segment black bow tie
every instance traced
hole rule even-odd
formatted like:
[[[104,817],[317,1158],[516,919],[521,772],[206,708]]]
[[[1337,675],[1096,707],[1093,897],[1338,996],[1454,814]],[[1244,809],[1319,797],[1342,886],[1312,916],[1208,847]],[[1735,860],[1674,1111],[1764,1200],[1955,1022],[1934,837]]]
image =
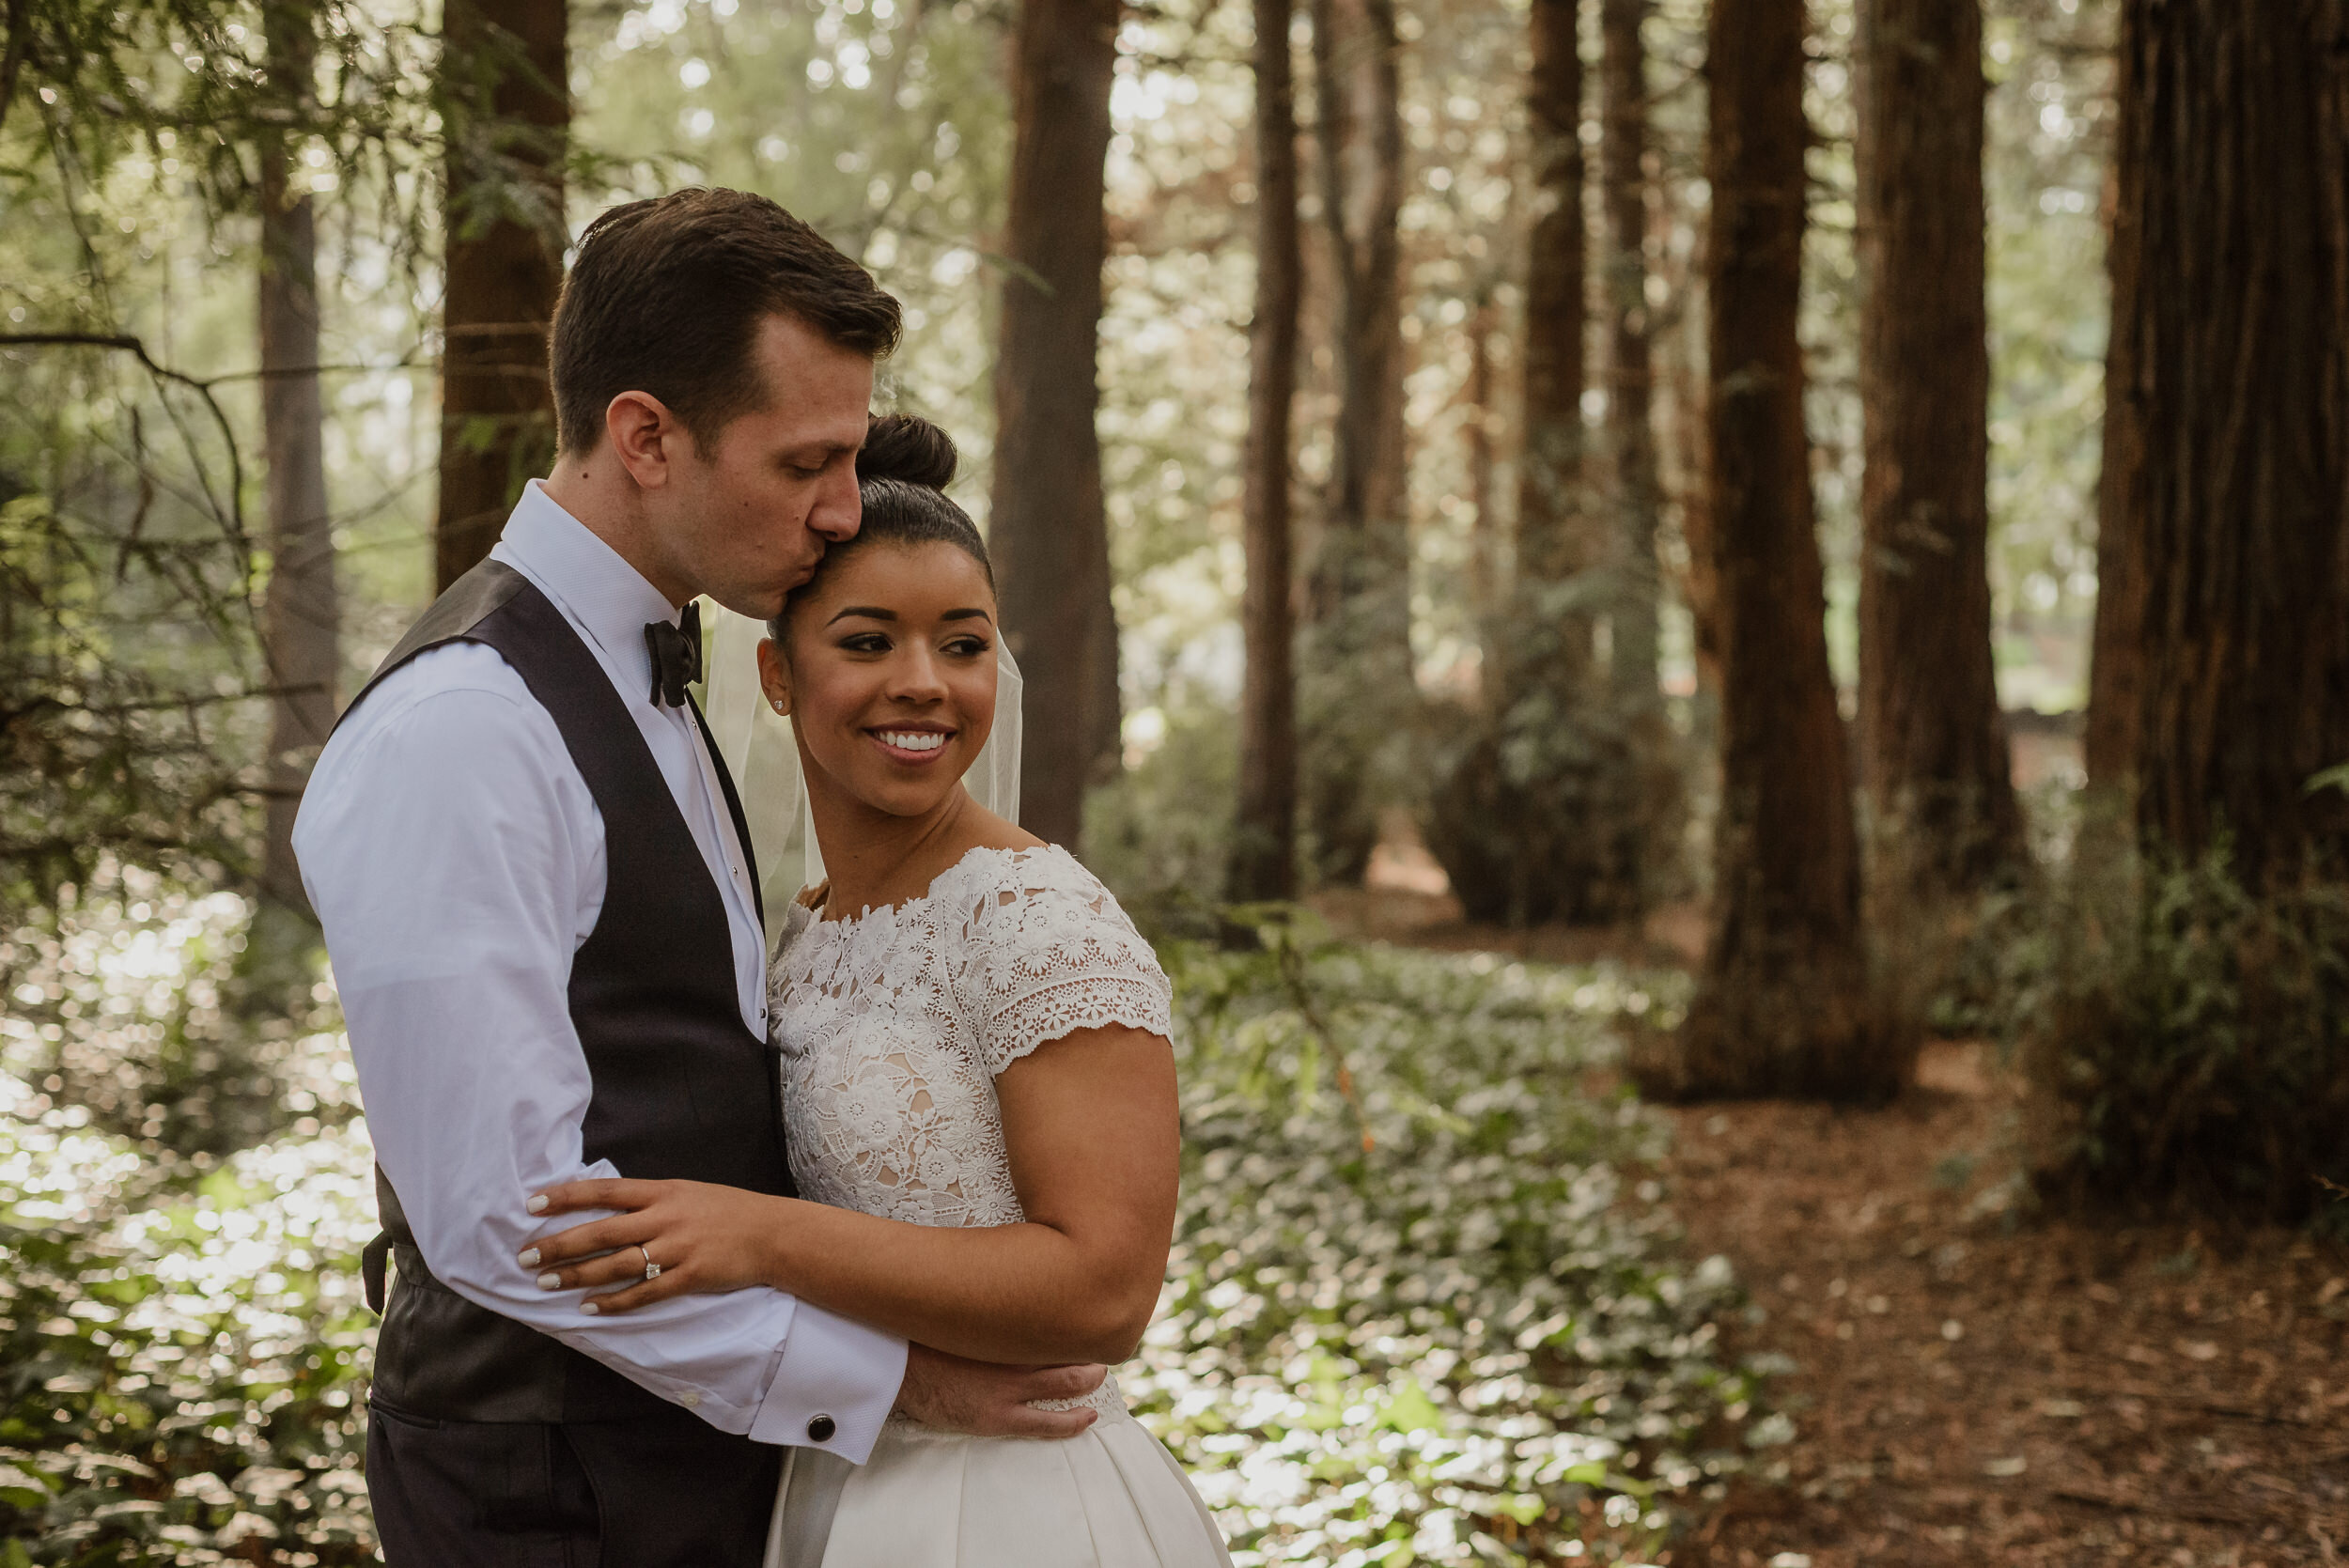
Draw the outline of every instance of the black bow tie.
[[[645,625],[645,637],[653,668],[650,700],[655,704],[681,707],[687,701],[687,686],[700,676],[701,646],[699,608],[697,599],[685,606],[677,625],[660,620]]]

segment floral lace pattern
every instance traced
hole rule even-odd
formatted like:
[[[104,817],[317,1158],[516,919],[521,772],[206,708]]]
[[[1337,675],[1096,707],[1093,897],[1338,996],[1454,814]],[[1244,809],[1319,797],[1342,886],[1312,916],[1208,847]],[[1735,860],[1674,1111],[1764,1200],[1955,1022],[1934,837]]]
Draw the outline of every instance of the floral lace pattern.
[[[991,1226],[1024,1219],[1008,1164],[994,1077],[1044,1044],[1083,1029],[1121,1024],[1166,1035],[1171,1030],[1171,987],[1153,953],[1106,889],[1065,850],[1051,846],[1024,850],[975,849],[936,879],[925,896],[835,922],[819,922],[795,907],[770,970],[771,1029],[783,1063],[785,1116],[792,1172],[804,1198],[925,1226]],[[1081,1404],[1123,1413],[1113,1380]]]

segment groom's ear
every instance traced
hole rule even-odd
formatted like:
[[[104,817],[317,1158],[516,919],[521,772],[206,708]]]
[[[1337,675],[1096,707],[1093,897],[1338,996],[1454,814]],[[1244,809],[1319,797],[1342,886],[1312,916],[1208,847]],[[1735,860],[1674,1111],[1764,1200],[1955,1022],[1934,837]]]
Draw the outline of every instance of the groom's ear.
[[[779,714],[788,714],[791,706],[791,695],[788,667],[775,640],[770,637],[761,640],[756,649],[762,691],[772,708]]]
[[[640,488],[648,489],[664,487],[677,441],[687,439],[679,423],[661,400],[643,391],[619,393],[607,407],[605,420],[607,436],[625,469]]]

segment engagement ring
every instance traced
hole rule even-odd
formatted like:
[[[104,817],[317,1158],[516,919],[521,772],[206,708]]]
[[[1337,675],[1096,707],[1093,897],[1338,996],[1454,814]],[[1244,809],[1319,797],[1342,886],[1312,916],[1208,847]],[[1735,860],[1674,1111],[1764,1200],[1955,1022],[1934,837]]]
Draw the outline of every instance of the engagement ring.
[[[657,1279],[661,1271],[661,1266],[651,1259],[647,1250],[641,1243],[638,1250],[645,1260],[644,1279],[648,1281]]]

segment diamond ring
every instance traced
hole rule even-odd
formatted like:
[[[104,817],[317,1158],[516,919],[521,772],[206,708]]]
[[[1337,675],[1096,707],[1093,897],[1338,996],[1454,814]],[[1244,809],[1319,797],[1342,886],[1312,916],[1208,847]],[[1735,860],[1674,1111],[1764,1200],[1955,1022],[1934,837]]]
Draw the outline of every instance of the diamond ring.
[[[648,1281],[657,1279],[661,1272],[661,1266],[651,1259],[647,1250],[640,1243],[638,1249],[645,1261],[644,1279]]]

